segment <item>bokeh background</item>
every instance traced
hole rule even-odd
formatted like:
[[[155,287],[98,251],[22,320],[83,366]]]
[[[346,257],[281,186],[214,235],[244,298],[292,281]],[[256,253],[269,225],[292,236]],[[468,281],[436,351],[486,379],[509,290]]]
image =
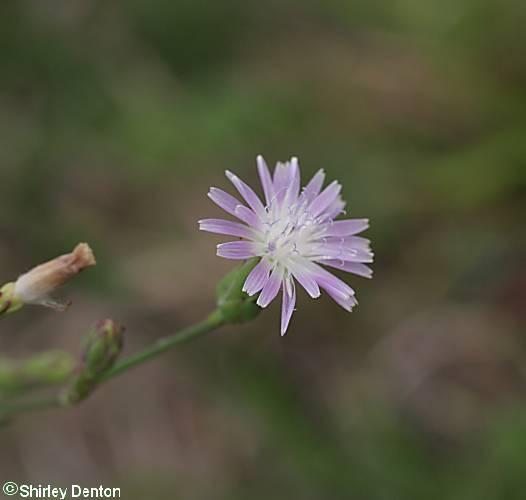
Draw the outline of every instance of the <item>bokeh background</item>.
[[[374,280],[350,277],[361,305],[350,315],[324,297],[315,303],[302,295],[287,337],[279,338],[279,307],[273,306],[250,325],[225,328],[107,384],[82,405],[72,410],[30,414],[0,429],[0,479],[41,484],[121,487],[125,499],[208,499],[511,500],[524,498],[526,451],[526,230],[526,4],[517,0],[360,0],[223,0],[132,0],[124,3],[95,0],[3,0],[0,9],[0,281],[7,282],[32,265],[69,250],[79,241],[90,241],[100,263],[61,293],[75,302],[67,315],[36,308],[2,319],[0,345],[3,355],[17,357],[53,348],[79,354],[81,339],[92,321],[109,315],[127,324],[127,354],[203,317],[214,305],[214,283],[233,266],[213,255],[220,238],[197,231],[196,220],[221,214],[205,196],[210,185],[228,188],[223,173],[228,167],[256,186],[255,156],[261,152],[270,164],[298,155],[305,178],[321,167],[342,182],[351,216],[371,218],[370,236],[376,253]]]

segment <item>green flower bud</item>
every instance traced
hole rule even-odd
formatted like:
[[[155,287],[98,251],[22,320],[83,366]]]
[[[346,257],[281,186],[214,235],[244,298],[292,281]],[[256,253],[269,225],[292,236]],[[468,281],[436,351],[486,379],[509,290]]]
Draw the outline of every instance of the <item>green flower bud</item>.
[[[114,321],[110,319],[98,321],[89,332],[83,343],[83,350],[82,359],[76,375],[70,387],[63,396],[65,404],[72,404],[84,400],[95,389],[103,375],[111,369],[122,350],[123,346],[123,336],[124,328]]]
[[[88,334],[83,343],[84,350],[83,355],[83,361],[86,369],[91,371],[96,374],[106,371],[111,368],[122,349],[123,345],[123,335],[124,328],[110,318],[97,322]]]
[[[251,297],[242,290],[244,282],[257,263],[256,258],[248,261],[243,265],[228,273],[219,283],[217,287],[217,303],[218,309],[221,313],[224,320],[229,323],[240,323],[247,322],[255,318],[261,312],[261,308],[255,304],[255,297]]]

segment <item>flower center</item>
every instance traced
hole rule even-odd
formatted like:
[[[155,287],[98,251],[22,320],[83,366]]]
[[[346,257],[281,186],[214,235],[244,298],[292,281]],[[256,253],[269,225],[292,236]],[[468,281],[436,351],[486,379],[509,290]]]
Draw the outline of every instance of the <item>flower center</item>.
[[[308,245],[312,240],[317,226],[313,223],[304,203],[297,203],[297,204],[277,210],[272,207],[267,207],[268,218],[263,231],[263,253],[272,261],[276,261],[285,264],[290,257],[303,255]]]

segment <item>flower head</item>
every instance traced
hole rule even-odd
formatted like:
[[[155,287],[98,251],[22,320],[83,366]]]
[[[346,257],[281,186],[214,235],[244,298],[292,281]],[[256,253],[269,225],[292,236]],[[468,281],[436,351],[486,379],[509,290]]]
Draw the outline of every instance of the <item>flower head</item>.
[[[326,175],[322,170],[318,171],[306,186],[300,191],[300,173],[298,159],[294,158],[285,163],[278,163],[272,176],[262,156],[257,157],[257,166],[264,193],[265,205],[251,188],[233,173],[227,170],[226,174],[246,203],[217,188],[211,188],[209,196],[217,205],[242,222],[219,219],[206,219],[199,222],[201,230],[241,238],[238,240],[218,245],[217,255],[224,258],[244,260],[256,257],[260,259],[246,280],[243,289],[250,297],[260,292],[257,303],[260,307],[267,307],[282,290],[281,334],[286,333],[296,302],[296,280],[312,298],[320,297],[320,288],[328,293],[338,304],[350,312],[357,303],[354,290],[322,266],[327,266],[370,278],[373,271],[365,264],[374,261],[369,240],[356,235],[369,227],[368,219],[335,219],[344,213],[345,203],[340,196],[341,186],[336,180],[322,190]]]

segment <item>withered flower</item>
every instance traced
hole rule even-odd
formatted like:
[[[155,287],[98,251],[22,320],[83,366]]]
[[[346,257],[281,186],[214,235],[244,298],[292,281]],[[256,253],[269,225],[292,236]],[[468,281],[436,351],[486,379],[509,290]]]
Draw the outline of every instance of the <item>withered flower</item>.
[[[65,310],[69,304],[62,304],[55,301],[51,298],[51,294],[59,287],[84,269],[95,265],[96,261],[93,252],[87,243],[81,243],[76,246],[72,252],[58,257],[34,268],[17,279],[12,290],[12,299],[14,304],[34,304],[46,306],[61,311]]]

